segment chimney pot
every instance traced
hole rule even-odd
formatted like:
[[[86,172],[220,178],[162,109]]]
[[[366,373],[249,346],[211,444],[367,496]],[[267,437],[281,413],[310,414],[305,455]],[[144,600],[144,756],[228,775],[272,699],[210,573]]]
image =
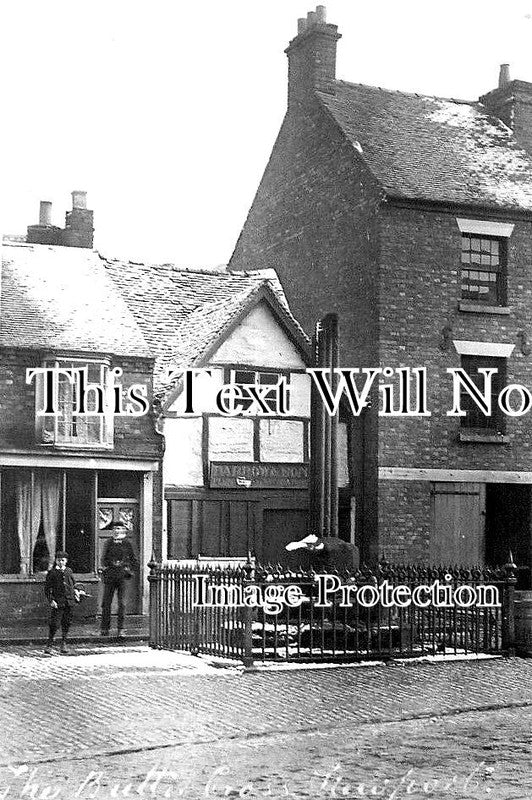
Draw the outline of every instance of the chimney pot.
[[[320,5],[316,7],[316,14],[317,22],[321,24],[326,24],[326,7],[322,5]]]
[[[325,6],[317,6],[315,11],[309,11],[306,20],[298,20],[298,34],[289,44],[285,51],[288,57],[288,104],[291,109],[307,103],[316,89],[331,93],[335,92],[336,60],[336,52],[337,42],[341,37],[335,25],[326,22]]]
[[[39,225],[48,226],[52,225],[52,203],[49,201],[40,201],[39,221]]]
[[[72,209],[87,209],[87,191],[82,191],[76,190],[72,192]]]
[[[500,66],[499,81],[499,85],[498,83],[499,88],[503,88],[507,86],[511,81],[509,64],[501,64]]]
[[[306,29],[306,18],[299,18],[297,22],[298,28],[298,35],[304,33]]]

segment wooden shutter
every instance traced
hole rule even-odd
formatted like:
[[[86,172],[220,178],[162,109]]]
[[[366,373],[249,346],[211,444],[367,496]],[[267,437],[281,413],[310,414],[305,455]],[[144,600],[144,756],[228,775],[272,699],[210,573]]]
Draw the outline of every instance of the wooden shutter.
[[[485,485],[476,483],[432,483],[431,492],[431,533],[429,553],[430,562],[436,564],[457,564],[469,566],[485,563],[484,525],[485,515]]]

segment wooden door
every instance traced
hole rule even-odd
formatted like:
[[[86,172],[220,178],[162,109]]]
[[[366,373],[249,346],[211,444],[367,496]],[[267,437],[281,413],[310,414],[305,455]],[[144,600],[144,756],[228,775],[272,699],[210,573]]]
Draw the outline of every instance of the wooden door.
[[[128,529],[128,536],[138,560],[140,551],[139,520],[139,510],[138,503],[133,501],[123,501],[110,499],[98,500],[98,527],[97,550],[97,565],[101,566],[106,542],[113,536],[110,527],[113,523],[120,522]],[[132,578],[126,582],[126,614],[139,614],[140,594],[139,568],[134,571]],[[100,608],[103,596],[103,584],[101,580],[99,588],[99,606]]]
[[[432,564],[452,565],[456,564],[470,566],[485,563],[485,537],[484,533],[485,509],[485,485],[473,483],[432,483],[431,494],[431,515],[432,519],[429,558]]]

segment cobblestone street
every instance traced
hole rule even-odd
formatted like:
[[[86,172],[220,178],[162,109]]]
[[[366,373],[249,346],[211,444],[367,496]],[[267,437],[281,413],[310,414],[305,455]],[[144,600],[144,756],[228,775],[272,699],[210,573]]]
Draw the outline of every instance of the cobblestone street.
[[[3,750],[0,769],[0,798],[36,798],[187,797],[377,797],[532,798],[531,742],[532,738],[532,663],[516,659],[319,669],[243,672],[238,669],[217,668],[200,659],[144,648],[80,648],[77,656],[45,659],[33,648],[18,648],[0,654],[0,700]]]

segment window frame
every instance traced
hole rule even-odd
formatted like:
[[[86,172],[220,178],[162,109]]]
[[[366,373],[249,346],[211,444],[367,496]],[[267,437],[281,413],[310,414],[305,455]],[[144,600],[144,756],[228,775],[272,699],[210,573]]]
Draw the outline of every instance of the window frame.
[[[506,416],[500,408],[498,402],[498,396],[507,383],[507,358],[499,356],[468,354],[462,354],[460,366],[468,375],[473,382],[482,387],[484,380],[483,376],[477,370],[481,368],[498,369],[492,377],[491,402],[491,416],[484,415],[464,388],[460,389],[460,407],[467,414],[460,417],[460,432],[483,436],[504,436],[506,432]],[[484,424],[475,424],[479,421]]]
[[[87,477],[90,483],[90,494],[92,533],[91,558],[91,570],[87,572],[75,572],[74,574],[81,579],[93,579],[97,574],[96,551],[96,530],[98,499],[98,470],[93,469],[81,470]],[[73,469],[62,467],[51,467],[61,475],[60,510],[57,531],[56,550],[66,548],[67,528],[67,502],[68,478],[72,473]],[[26,573],[22,569],[17,572],[0,572],[0,582],[9,580],[26,581],[44,580],[45,570],[35,570],[33,565],[35,550],[39,537],[39,530],[30,538],[30,556],[29,569]],[[16,472],[25,469],[31,475],[32,497],[36,473],[49,468],[27,466],[22,467],[4,466],[0,467],[0,510],[4,490],[5,476],[5,471]],[[2,517],[0,513],[0,536],[2,536]],[[49,555],[49,567],[53,565],[53,556]]]
[[[489,233],[461,230],[460,275],[460,303],[497,308],[506,308],[508,304],[508,241],[507,237]],[[483,259],[493,259],[495,256],[490,246],[490,253],[482,246],[489,242],[498,244],[497,264],[481,263]],[[476,286],[477,288],[494,283],[495,295],[489,291],[482,293],[478,291],[472,293],[471,288]],[[487,276],[494,275],[493,279],[489,278],[482,280],[480,276],[472,277],[476,273],[483,273]],[[478,257],[479,263],[472,262],[473,255]],[[467,240],[470,248],[463,247]],[[478,241],[478,248],[472,245]],[[467,289],[463,284],[467,280]],[[472,274],[465,277],[466,272]]]
[[[109,412],[96,416],[79,415],[66,418],[61,414],[50,416],[38,415],[38,410],[44,407],[44,376],[39,375],[36,382],[35,397],[35,428],[36,442],[40,447],[79,450],[84,449],[109,450],[114,448],[114,414]],[[110,358],[90,358],[49,355],[43,359],[42,366],[68,369],[84,367],[98,366],[100,374],[99,384],[107,388],[112,377]],[[61,427],[70,424],[77,427],[79,421],[87,425],[93,421],[99,422],[99,430],[98,441],[91,441],[85,435],[77,438],[72,435],[68,436],[61,431]],[[65,381],[62,385],[75,389],[69,382]],[[69,402],[73,405],[74,397]],[[61,405],[61,397],[57,400]]]
[[[245,366],[238,365],[224,369],[224,382],[237,387],[249,386],[258,387],[266,385],[277,386],[280,378],[284,377],[286,381],[287,397],[287,410],[290,414],[290,408],[291,390],[290,379],[291,375],[290,370],[281,370],[267,367]],[[242,416],[250,417],[259,416],[268,416],[246,413],[254,401],[250,398],[246,398],[238,401],[239,405],[243,407]],[[237,380],[237,373],[245,373],[254,374],[254,382]],[[266,397],[266,403],[272,413],[272,417],[284,418],[286,415],[280,415],[277,406],[273,409]],[[274,376],[278,379],[276,383],[267,384],[261,381],[261,376]]]

